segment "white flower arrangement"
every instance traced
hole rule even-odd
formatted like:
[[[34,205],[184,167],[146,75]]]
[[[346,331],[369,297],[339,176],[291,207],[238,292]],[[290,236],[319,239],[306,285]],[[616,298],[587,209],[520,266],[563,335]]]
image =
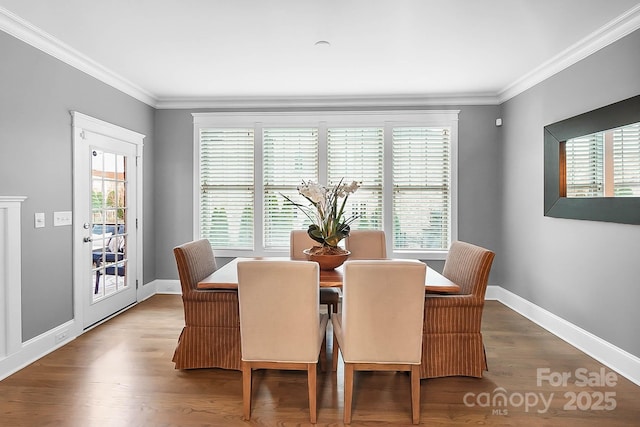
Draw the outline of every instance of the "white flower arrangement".
[[[359,182],[353,181],[349,184],[343,183],[343,179],[335,186],[325,186],[312,181],[302,182],[297,191],[310,202],[312,206],[306,206],[293,201],[288,197],[283,195],[288,201],[300,209],[312,222],[308,230],[309,236],[324,247],[337,248],[339,242],[348,236],[350,231],[350,224],[359,216],[353,215],[345,219],[344,214],[345,205],[350,194],[354,193],[360,186]]]

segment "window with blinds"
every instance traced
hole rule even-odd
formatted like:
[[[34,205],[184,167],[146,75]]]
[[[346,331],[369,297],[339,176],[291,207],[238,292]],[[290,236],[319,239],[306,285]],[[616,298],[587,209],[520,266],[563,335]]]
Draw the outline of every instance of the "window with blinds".
[[[358,220],[351,225],[353,229],[383,229],[383,164],[384,128],[379,127],[371,128],[327,128],[327,178],[329,185],[337,185],[342,179],[346,184],[355,181],[361,183],[360,188],[354,193],[349,196],[345,210],[345,217],[358,216]]]
[[[604,133],[598,133],[568,140],[565,145],[566,171],[566,191],[567,197],[600,197],[604,196]]]
[[[614,179],[614,195],[617,197],[640,197],[640,123],[636,123],[613,131],[613,157]]]
[[[237,129],[200,129],[199,177],[200,181],[200,202],[199,210],[200,236],[209,240],[215,249],[254,249],[254,128],[239,128]]]
[[[360,188],[348,198],[345,217],[359,216],[351,225],[353,229],[380,229],[386,231],[389,256],[423,259],[444,259],[450,243],[456,236],[455,205],[455,153],[458,111],[414,111],[242,113],[193,113],[195,156],[198,173],[195,178],[194,237],[208,238],[217,255],[223,257],[248,256],[283,256],[289,253],[290,230],[307,228],[310,222],[303,212],[289,202],[285,196],[308,207],[308,202],[296,190],[303,180],[329,185],[355,181],[361,183]]]
[[[263,133],[263,201],[264,249],[289,249],[290,230],[307,228],[310,222],[304,214],[298,208],[287,201],[283,195],[301,203],[306,201],[298,195],[297,188],[303,179],[318,182],[318,128],[264,128]]]
[[[566,197],[640,197],[640,122],[626,126],[567,140],[565,144],[566,184]]]
[[[393,129],[392,147],[393,157],[393,250],[420,250],[424,249],[447,250],[451,242],[450,227],[451,203],[450,130],[446,128],[416,127],[398,127]]]

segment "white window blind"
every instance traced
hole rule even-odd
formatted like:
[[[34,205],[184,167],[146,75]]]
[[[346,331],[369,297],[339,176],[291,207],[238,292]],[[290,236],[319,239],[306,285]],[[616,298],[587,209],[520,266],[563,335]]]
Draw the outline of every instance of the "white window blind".
[[[389,256],[423,259],[444,259],[450,242],[457,237],[456,164],[458,110],[411,111],[335,111],[236,113],[194,113],[194,141],[198,174],[194,179],[194,237],[204,237],[210,240],[217,256],[286,256],[289,251],[289,238],[291,229],[305,229],[310,222],[304,213],[288,202],[284,195],[308,207],[308,203],[296,189],[303,181],[311,180],[330,185],[337,184],[340,180],[361,182],[361,187],[349,197],[347,216],[356,214],[361,217],[351,225],[355,229],[381,229],[386,231]]]
[[[565,145],[566,171],[566,193],[567,197],[604,197],[604,133],[597,133],[567,140]]]
[[[451,194],[450,129],[435,127],[395,127],[393,131],[392,142],[393,162],[392,166],[393,176],[393,250],[421,250],[426,249],[447,250],[451,242],[450,228]]]
[[[209,240],[215,249],[254,249],[254,128],[223,129],[200,129],[200,236]]]
[[[361,182],[361,187],[349,197],[345,211],[345,217],[348,218],[356,214],[360,217],[352,225],[352,229],[382,229],[383,203],[383,163],[384,129],[380,127],[373,128],[328,128],[327,133],[327,176],[329,185],[337,185],[342,178],[346,184],[354,181]]]
[[[636,197],[640,197],[640,123],[636,123],[613,131],[613,153],[614,157],[613,161],[614,173],[614,192],[615,196]]]
[[[568,140],[565,145],[566,175],[566,197],[640,197],[640,123],[633,124]]]
[[[294,229],[302,229],[308,227],[310,222],[304,214],[284,198],[283,194],[295,201],[304,204],[308,202],[298,194],[297,188],[303,180],[318,181],[318,128],[264,128],[263,133],[263,170],[264,204],[264,249],[284,249],[289,247],[290,231]]]

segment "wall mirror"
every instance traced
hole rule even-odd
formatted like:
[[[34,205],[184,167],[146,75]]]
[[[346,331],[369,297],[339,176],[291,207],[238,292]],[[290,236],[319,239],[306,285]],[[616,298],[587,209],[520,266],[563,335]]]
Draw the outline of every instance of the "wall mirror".
[[[640,95],[561,121],[544,126],[544,216],[635,224],[640,224]]]
[[[565,187],[560,189],[561,195],[568,197],[640,197],[640,122],[569,139],[565,142],[560,142],[560,168],[565,170]]]

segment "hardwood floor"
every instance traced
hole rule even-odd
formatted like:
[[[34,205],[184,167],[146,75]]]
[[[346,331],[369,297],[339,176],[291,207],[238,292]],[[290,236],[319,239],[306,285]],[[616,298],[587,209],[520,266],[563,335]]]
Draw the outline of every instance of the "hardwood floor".
[[[156,295],[0,382],[0,425],[7,426],[190,426],[308,425],[308,407],[305,372],[267,370],[254,373],[252,420],[243,422],[241,372],[212,369],[184,371],[175,370],[171,359],[183,321],[181,298],[175,295]],[[421,380],[421,423],[434,426],[452,425],[555,426],[640,426],[640,388],[499,303],[487,301],[482,325],[490,371],[481,379],[457,377]],[[411,425],[409,377],[405,373],[363,372],[356,375],[352,425]],[[318,373],[318,426],[342,425],[342,367],[336,374]],[[602,369],[604,373],[617,378],[616,384],[581,386],[583,374],[599,377]],[[565,371],[571,374],[565,384],[553,385],[545,380],[537,385],[537,370],[546,368],[552,380]],[[506,405],[500,406],[500,396],[506,399]],[[599,409],[614,406],[611,410]]]

